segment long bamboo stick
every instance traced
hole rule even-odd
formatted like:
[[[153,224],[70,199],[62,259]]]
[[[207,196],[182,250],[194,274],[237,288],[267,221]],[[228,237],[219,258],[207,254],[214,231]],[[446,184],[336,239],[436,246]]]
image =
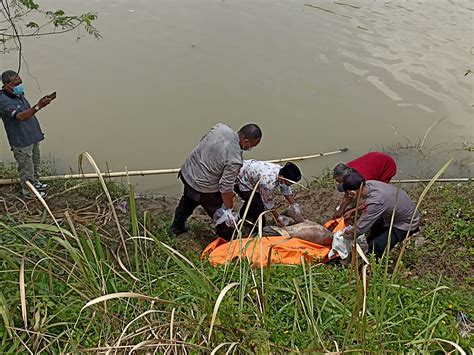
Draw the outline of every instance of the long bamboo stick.
[[[445,178],[437,179],[436,182],[465,182],[474,181],[474,177],[466,177],[464,178]],[[426,183],[431,181],[431,179],[400,179],[396,180],[392,180],[391,183]]]
[[[275,163],[285,162],[294,161],[299,161],[321,157],[340,153],[349,151],[348,150],[348,148],[342,148],[340,149],[335,151],[323,153],[320,153],[312,155],[304,156],[289,158],[276,159],[272,160],[268,160],[268,162]]]
[[[163,175],[168,174],[175,174],[179,172],[181,168],[174,168],[170,169],[149,170],[137,171],[105,172],[100,174],[108,178],[132,176]],[[288,158],[269,160],[268,162],[275,163],[293,161],[299,161],[332,155],[348,151],[348,148],[341,148],[341,149],[334,151],[324,153],[320,153],[311,155]],[[40,178],[41,181],[63,180],[74,179],[88,179],[97,178],[97,173],[84,173],[82,174],[70,174],[51,176],[45,176]],[[0,179],[0,185],[6,185],[19,183],[19,178],[13,178],[11,179]]]

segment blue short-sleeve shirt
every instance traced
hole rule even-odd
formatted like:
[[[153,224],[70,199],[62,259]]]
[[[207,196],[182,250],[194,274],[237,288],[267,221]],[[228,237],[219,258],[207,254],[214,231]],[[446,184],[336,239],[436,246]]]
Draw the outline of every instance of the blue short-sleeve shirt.
[[[10,146],[13,147],[22,148],[39,142],[43,140],[44,136],[36,116],[24,121],[20,121],[16,119],[16,115],[21,112],[25,111],[31,107],[24,95],[9,95],[3,91],[0,91],[0,117],[2,118],[5,128]]]

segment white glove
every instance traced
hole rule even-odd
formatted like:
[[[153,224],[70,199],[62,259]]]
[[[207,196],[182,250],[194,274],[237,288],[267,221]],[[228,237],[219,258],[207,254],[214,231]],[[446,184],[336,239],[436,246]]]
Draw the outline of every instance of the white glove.
[[[295,203],[291,204],[289,208],[293,210],[294,212],[295,213],[301,215],[301,208],[299,204],[298,203]]]
[[[213,219],[216,226],[225,223],[228,227],[235,228],[237,224],[240,219],[239,213],[237,212],[233,212],[232,209],[227,209],[223,204],[214,214]]]
[[[286,221],[284,217],[285,216],[279,215],[277,219],[277,223],[279,227],[285,227],[286,225]]]
[[[304,219],[302,215],[301,209],[299,204],[298,203],[294,203],[290,205],[288,209],[290,211],[294,214],[296,218],[295,217],[296,222],[302,222]]]

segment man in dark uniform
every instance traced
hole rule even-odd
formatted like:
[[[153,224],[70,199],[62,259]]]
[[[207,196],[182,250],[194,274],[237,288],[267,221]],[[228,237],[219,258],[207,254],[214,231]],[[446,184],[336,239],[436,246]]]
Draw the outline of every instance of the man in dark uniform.
[[[18,164],[18,171],[21,183],[23,195],[28,198],[33,197],[26,184],[27,181],[33,184],[43,197],[47,186],[39,181],[40,173],[40,157],[39,142],[44,139],[44,135],[37,120],[36,113],[50,103],[54,97],[46,96],[40,99],[36,105],[31,106],[25,97],[23,83],[20,76],[16,72],[11,70],[4,71],[1,78],[3,85],[0,94],[0,115],[3,121],[11,149]]]

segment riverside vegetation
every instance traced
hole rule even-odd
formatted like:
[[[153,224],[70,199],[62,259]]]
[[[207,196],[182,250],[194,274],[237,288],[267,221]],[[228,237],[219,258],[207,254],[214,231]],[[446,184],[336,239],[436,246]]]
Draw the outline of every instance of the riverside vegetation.
[[[378,262],[370,259],[370,266],[361,266],[356,258],[346,268],[337,262],[324,265],[314,263],[295,266],[270,265],[264,268],[252,268],[246,260],[215,268],[199,257],[200,248],[194,248],[192,242],[205,236],[212,241],[211,230],[197,218],[192,224],[190,234],[182,238],[170,238],[166,233],[174,203],[164,198],[152,199],[136,198],[133,187],[101,179],[97,181],[54,182],[45,204],[35,201],[25,202],[15,198],[11,186],[0,189],[0,352],[56,353],[61,352],[140,352],[194,353],[403,352],[471,352],[474,342],[472,331],[474,276],[473,210],[474,190],[472,182],[461,184],[437,184],[415,187],[410,192],[415,201],[421,199],[422,231],[406,243],[406,249],[398,248]],[[333,196],[335,187],[326,177],[311,182],[309,190],[300,191],[302,201],[312,195]],[[4,167],[0,175],[11,176],[13,170]],[[161,205],[161,214],[149,207]],[[303,206],[308,212],[312,205]]]

